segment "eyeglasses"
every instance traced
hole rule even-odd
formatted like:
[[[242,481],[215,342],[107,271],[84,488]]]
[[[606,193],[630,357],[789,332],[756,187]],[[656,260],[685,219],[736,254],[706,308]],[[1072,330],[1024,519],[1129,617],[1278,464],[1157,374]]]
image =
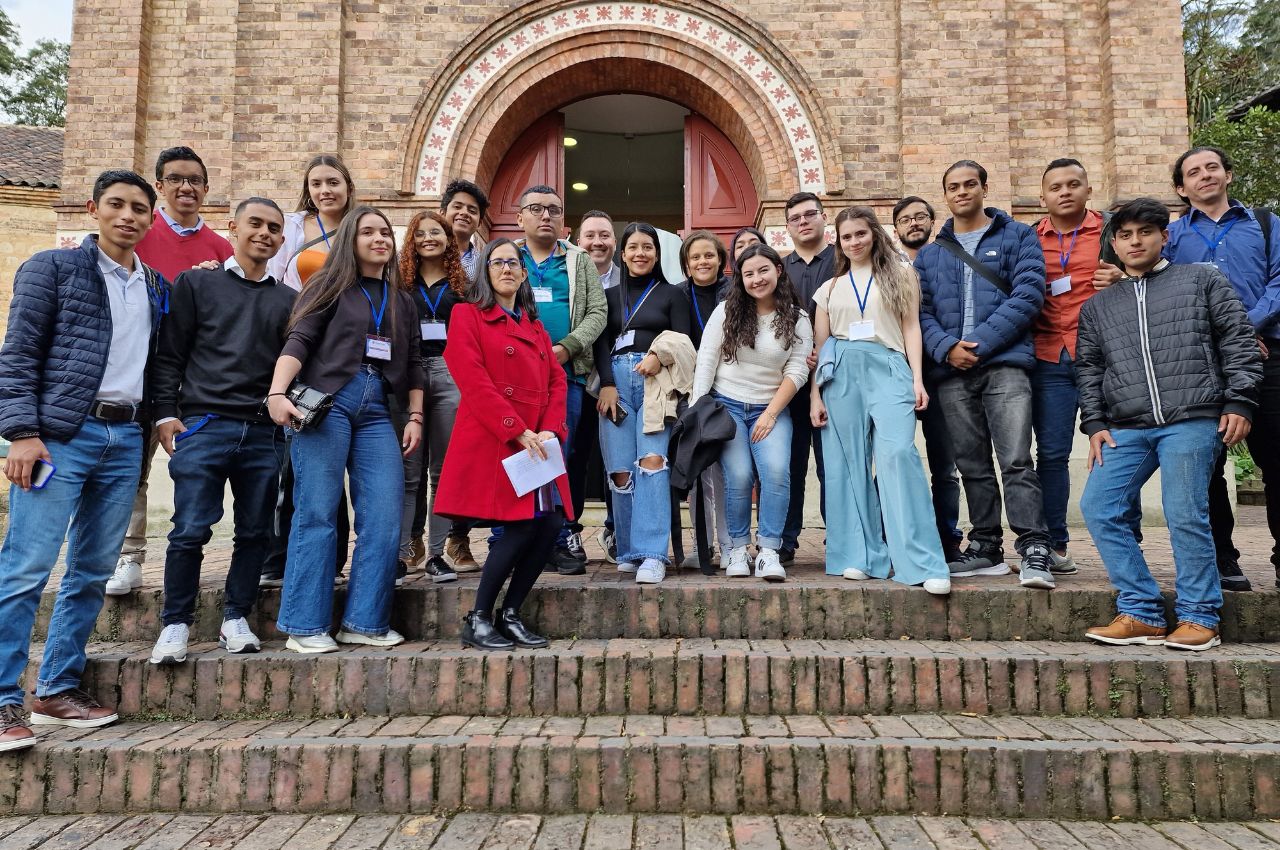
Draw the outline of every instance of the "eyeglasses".
[[[201,176],[166,175],[162,178],[163,182],[170,186],[175,188],[179,187],[185,182],[190,184],[192,188],[198,189],[204,187],[207,182],[205,178]]]
[[[904,215],[895,220],[896,225],[905,226],[915,223],[922,224],[931,221],[933,217],[928,212],[921,212],[910,216]]]
[[[500,271],[507,269],[514,271],[521,267],[522,263],[521,259],[511,259],[493,258],[488,261],[489,268],[495,271]]]
[[[792,225],[797,225],[805,221],[811,221],[815,219],[821,214],[820,210],[814,209],[791,216],[786,219],[787,224]]]
[[[564,213],[564,208],[556,205],[545,205],[537,203],[532,203],[520,208],[528,211],[536,218],[540,218],[545,213],[552,219],[558,219],[562,217]]]

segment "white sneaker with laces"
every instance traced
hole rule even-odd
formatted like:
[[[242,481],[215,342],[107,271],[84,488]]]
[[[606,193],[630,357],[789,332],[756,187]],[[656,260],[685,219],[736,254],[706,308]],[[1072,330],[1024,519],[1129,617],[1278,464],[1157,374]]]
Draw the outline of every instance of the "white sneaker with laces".
[[[117,566],[112,576],[107,582],[105,591],[107,595],[114,596],[125,595],[142,586],[141,566],[128,556],[121,556],[118,561]]]
[[[149,662],[156,665],[167,664],[178,664],[186,661],[188,650],[189,628],[187,624],[176,623],[166,626],[163,630],[153,649]]]
[[[374,646],[375,647],[392,647],[403,643],[405,639],[403,635],[390,628],[385,634],[378,636],[367,635],[351,631],[341,630],[336,634],[335,638],[338,643]]]
[[[778,551],[767,548],[761,548],[758,553],[755,564],[755,576],[770,582],[781,582],[786,580],[786,572],[781,564]]]
[[[730,550],[725,571],[726,577],[746,577],[751,575],[751,569],[749,564],[747,546],[740,546]]]
[[[219,645],[231,654],[255,653],[261,650],[261,642],[250,628],[245,617],[224,620],[220,629]]]
[[[633,562],[622,561],[617,563],[617,572],[632,574],[637,573],[638,565]]]
[[[286,648],[293,651],[304,654],[315,654],[333,652],[339,649],[338,644],[327,634],[300,636],[291,635],[286,642]]]
[[[856,568],[849,567],[845,569],[842,574],[843,578],[850,580],[861,581],[871,579],[870,575]]]
[[[640,566],[636,573],[636,583],[645,584],[657,584],[663,581],[665,577],[666,566],[661,561],[651,558],[647,558]]]

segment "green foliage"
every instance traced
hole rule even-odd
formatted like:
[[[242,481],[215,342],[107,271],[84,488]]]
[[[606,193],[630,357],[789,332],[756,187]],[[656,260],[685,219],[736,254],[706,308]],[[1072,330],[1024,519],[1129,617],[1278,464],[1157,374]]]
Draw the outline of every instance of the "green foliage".
[[[65,122],[69,45],[65,43],[42,39],[21,59],[0,88],[0,106],[15,123],[45,126],[63,126]]]
[[[1241,442],[1229,448],[1229,454],[1235,465],[1235,472],[1237,482],[1258,477],[1258,471],[1245,443]]]
[[[1194,135],[1202,125],[1215,121],[1221,112],[1280,83],[1280,0],[1182,0],[1184,32],[1184,65],[1187,94],[1188,119]]]
[[[1238,120],[1230,122],[1222,111],[1210,121],[1199,125],[1193,133],[1193,143],[1216,145],[1226,150],[1234,160],[1234,179],[1229,193],[1249,206],[1261,206],[1280,211],[1280,171],[1275,167],[1280,160],[1280,112],[1273,112],[1261,107],[1254,107]]]

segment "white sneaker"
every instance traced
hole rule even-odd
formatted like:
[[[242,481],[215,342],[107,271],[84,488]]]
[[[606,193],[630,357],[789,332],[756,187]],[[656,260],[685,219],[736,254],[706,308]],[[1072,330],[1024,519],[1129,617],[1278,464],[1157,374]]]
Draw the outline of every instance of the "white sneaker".
[[[617,563],[617,571],[621,573],[633,574],[637,572],[638,565],[633,562],[622,561]]]
[[[747,546],[740,546],[730,550],[725,571],[726,577],[746,577],[751,575],[751,569],[748,560]]]
[[[231,654],[255,653],[261,650],[261,641],[251,630],[245,618],[241,617],[223,621],[220,630],[219,645]]]
[[[105,591],[107,595],[114,596],[125,595],[142,586],[141,566],[128,556],[121,556],[118,561],[117,566],[112,576],[107,582]]]
[[[380,636],[374,636],[343,630],[338,631],[335,637],[337,642],[345,644],[365,645],[377,647],[392,647],[403,643],[405,639],[403,635],[390,628],[386,633]]]
[[[149,662],[156,665],[165,664],[178,664],[186,661],[188,650],[189,628],[187,624],[170,624],[164,628],[155,645]]]
[[[651,558],[647,558],[640,566],[636,573],[636,583],[645,584],[657,584],[663,581],[665,577],[666,566],[661,561]]]
[[[769,548],[760,548],[755,563],[755,576],[770,582],[781,582],[786,580],[786,570],[782,567],[777,551]]]
[[[843,578],[850,580],[859,581],[868,580],[872,577],[870,575],[858,569],[850,567],[845,569],[842,574]]]
[[[305,636],[290,636],[286,642],[286,648],[293,651],[304,654],[315,654],[332,652],[338,650],[338,644],[327,634]]]
[[[926,592],[932,595],[948,595],[951,591],[951,584],[949,578],[936,578],[924,580],[923,586]]]

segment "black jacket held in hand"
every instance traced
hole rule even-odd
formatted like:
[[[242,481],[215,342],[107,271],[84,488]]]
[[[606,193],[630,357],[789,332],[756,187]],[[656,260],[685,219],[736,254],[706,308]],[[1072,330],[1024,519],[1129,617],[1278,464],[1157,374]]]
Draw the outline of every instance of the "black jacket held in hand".
[[[1250,419],[1257,405],[1262,369],[1260,350],[1242,304],[1226,277],[1212,266],[1167,264],[1141,278],[1125,278],[1091,298],[1081,310],[1076,365],[1083,432],[1090,436],[1106,428],[1155,428],[1194,418],[1209,418],[1232,412]]]
[[[700,398],[683,412],[673,426],[668,448],[668,456],[671,470],[670,485],[675,491],[687,492],[702,473],[719,460],[724,447],[736,435],[736,424],[722,404],[708,394]]]

